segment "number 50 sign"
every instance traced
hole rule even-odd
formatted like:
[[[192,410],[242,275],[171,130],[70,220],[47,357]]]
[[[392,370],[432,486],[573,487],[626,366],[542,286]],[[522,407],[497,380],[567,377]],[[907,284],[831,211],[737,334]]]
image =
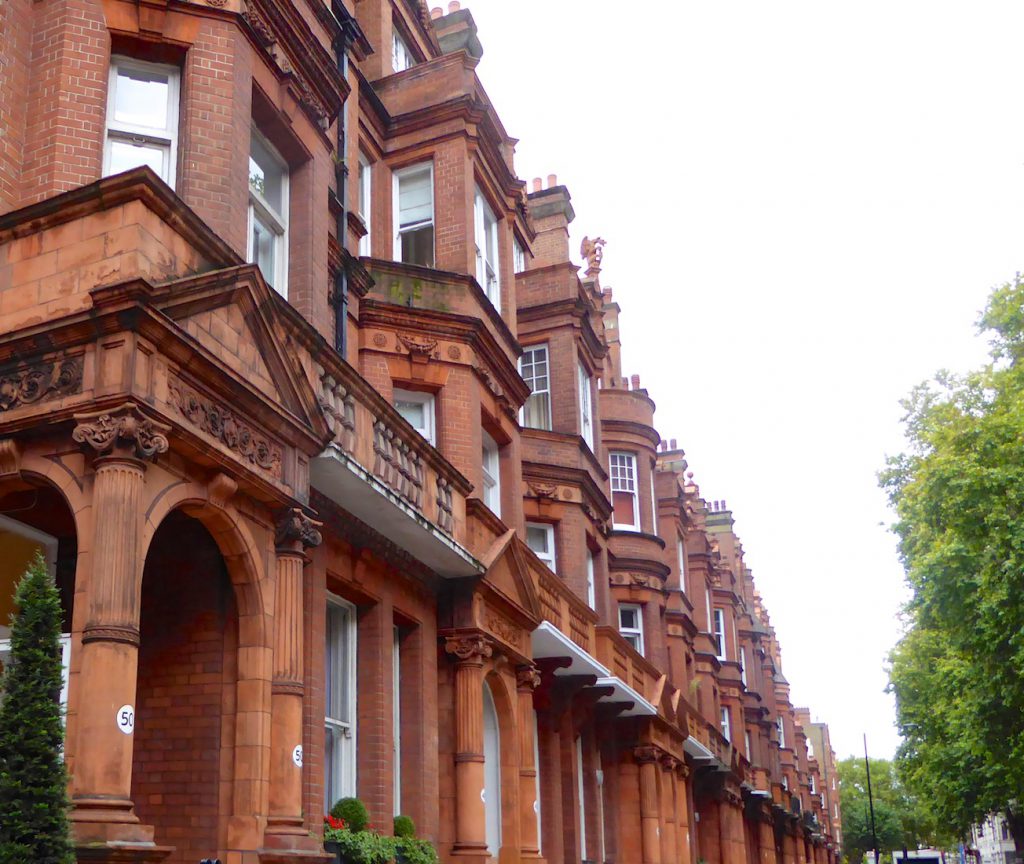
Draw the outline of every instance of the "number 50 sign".
[[[133,734],[135,723],[135,713],[133,705],[123,705],[116,713],[115,719],[117,726],[122,733],[129,735]]]

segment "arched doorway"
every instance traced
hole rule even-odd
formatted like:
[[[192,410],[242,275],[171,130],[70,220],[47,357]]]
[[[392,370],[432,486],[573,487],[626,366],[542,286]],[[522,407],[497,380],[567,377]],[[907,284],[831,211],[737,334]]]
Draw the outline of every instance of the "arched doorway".
[[[225,560],[204,524],[180,511],[172,511],[154,533],[146,557],[141,590],[140,639],[133,760],[132,793],[136,812],[144,824],[155,825],[157,843],[176,847],[168,861],[183,864],[224,854],[228,815],[232,813],[233,752],[237,680],[238,614]]]
[[[492,692],[486,680],[483,684],[484,754],[484,797],[486,820],[486,842],[490,856],[497,858],[501,844],[502,801],[501,796],[501,745],[498,716]]]

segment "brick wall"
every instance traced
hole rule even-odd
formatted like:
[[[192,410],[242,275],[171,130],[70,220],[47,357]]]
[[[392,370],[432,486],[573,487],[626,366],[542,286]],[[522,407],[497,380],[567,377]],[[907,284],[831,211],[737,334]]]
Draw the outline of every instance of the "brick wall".
[[[29,86],[29,68],[32,34],[32,0],[8,0],[0,5],[0,31],[3,35],[4,48],[0,55],[0,214],[20,206],[21,193],[20,183],[25,131],[27,100],[23,97]]]

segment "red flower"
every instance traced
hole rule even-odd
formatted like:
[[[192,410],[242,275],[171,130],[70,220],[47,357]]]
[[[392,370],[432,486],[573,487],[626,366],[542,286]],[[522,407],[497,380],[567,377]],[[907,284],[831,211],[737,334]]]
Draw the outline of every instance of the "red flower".
[[[324,817],[326,825],[332,829],[341,830],[345,828],[344,820],[328,814]]]

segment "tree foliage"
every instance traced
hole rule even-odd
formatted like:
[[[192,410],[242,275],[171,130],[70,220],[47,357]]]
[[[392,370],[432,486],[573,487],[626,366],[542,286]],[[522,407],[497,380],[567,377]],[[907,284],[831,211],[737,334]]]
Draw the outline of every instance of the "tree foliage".
[[[890,683],[896,696],[898,727],[904,739],[897,760],[907,782],[930,806],[935,819],[966,835],[968,827],[992,812],[1004,812],[1019,848],[1024,848],[1024,498],[1024,284],[1020,279],[992,293],[980,326],[992,334],[991,360],[984,368],[962,377],[940,374],[934,384],[921,384],[904,403],[908,452],[890,459],[880,479],[898,516],[894,527],[912,596],[906,611],[907,631],[891,655]]]
[[[929,846],[947,847],[953,838],[934,821],[929,810],[902,781],[892,761],[881,759],[870,759],[871,783],[877,837],[881,856],[887,856],[890,852]],[[843,845],[849,862],[860,862],[865,854],[874,849],[867,786],[867,774],[863,759],[859,757],[850,757],[839,762],[837,768],[841,784],[840,790],[843,824]]]
[[[30,861],[42,864],[71,864],[75,861],[68,824],[67,777],[61,753],[64,737],[59,698],[62,682],[60,642],[61,610],[59,595],[41,555],[37,555],[19,584],[14,598],[18,609],[11,622],[11,662],[5,670],[0,686],[3,701],[0,705],[0,864],[23,864]]]

